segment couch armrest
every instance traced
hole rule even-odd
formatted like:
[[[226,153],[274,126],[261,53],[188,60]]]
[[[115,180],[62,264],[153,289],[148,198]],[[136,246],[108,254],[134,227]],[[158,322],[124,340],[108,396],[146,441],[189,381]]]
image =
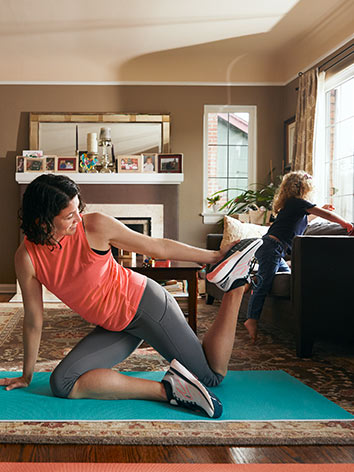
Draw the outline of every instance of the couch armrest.
[[[207,249],[212,250],[219,250],[223,236],[222,234],[208,234],[207,237]]]
[[[294,238],[292,256],[292,288],[291,299],[297,326],[298,341],[297,350],[301,357],[306,357],[311,354],[312,344],[317,334],[327,335],[332,334],[338,336],[349,335],[353,337],[354,328],[353,301],[354,237],[346,236],[300,236]]]

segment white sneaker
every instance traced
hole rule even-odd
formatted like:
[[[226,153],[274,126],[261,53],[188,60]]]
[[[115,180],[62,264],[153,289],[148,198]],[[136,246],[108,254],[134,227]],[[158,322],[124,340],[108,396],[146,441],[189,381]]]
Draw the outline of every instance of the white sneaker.
[[[244,239],[234,245],[226,254],[223,259],[212,267],[206,277],[209,282],[213,283],[224,292],[227,292],[237,287],[248,283],[252,268],[255,253],[259,247],[263,244],[263,240],[259,238],[250,238],[248,239]]]
[[[190,372],[181,364],[175,359],[171,363],[169,369],[162,380],[162,382],[165,388],[168,400],[171,405],[179,406],[196,411],[202,411],[212,418],[217,418],[221,416],[222,412],[222,405],[219,399],[208,389]]]

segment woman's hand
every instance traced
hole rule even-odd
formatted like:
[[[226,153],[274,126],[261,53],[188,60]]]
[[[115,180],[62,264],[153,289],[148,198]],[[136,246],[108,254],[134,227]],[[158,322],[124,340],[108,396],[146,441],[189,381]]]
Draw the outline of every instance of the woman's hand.
[[[9,391],[13,389],[20,388],[24,388],[29,386],[30,382],[31,381],[26,380],[22,375],[21,377],[11,378],[4,378],[0,379],[0,386],[6,386],[5,390]]]

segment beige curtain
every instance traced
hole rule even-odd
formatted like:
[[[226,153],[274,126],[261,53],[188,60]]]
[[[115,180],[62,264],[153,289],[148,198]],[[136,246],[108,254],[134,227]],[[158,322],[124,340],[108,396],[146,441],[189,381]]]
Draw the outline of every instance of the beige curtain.
[[[314,131],[315,117],[317,86],[317,71],[314,69],[311,70],[301,75],[299,79],[299,86],[297,104],[295,129],[293,161],[292,166],[293,170],[303,170],[311,174],[313,173],[313,153]]]

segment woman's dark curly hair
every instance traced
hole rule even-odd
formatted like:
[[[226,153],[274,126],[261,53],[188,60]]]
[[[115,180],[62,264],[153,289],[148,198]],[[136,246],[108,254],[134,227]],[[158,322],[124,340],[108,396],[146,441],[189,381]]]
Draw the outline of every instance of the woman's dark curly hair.
[[[80,194],[79,188],[74,181],[64,175],[42,174],[29,184],[23,196],[22,203],[22,207],[19,212],[19,216],[21,220],[21,228],[28,239],[36,244],[52,244],[53,228],[53,219],[64,209],[68,206],[70,201],[77,195],[79,199],[79,211],[82,212],[85,206]]]

